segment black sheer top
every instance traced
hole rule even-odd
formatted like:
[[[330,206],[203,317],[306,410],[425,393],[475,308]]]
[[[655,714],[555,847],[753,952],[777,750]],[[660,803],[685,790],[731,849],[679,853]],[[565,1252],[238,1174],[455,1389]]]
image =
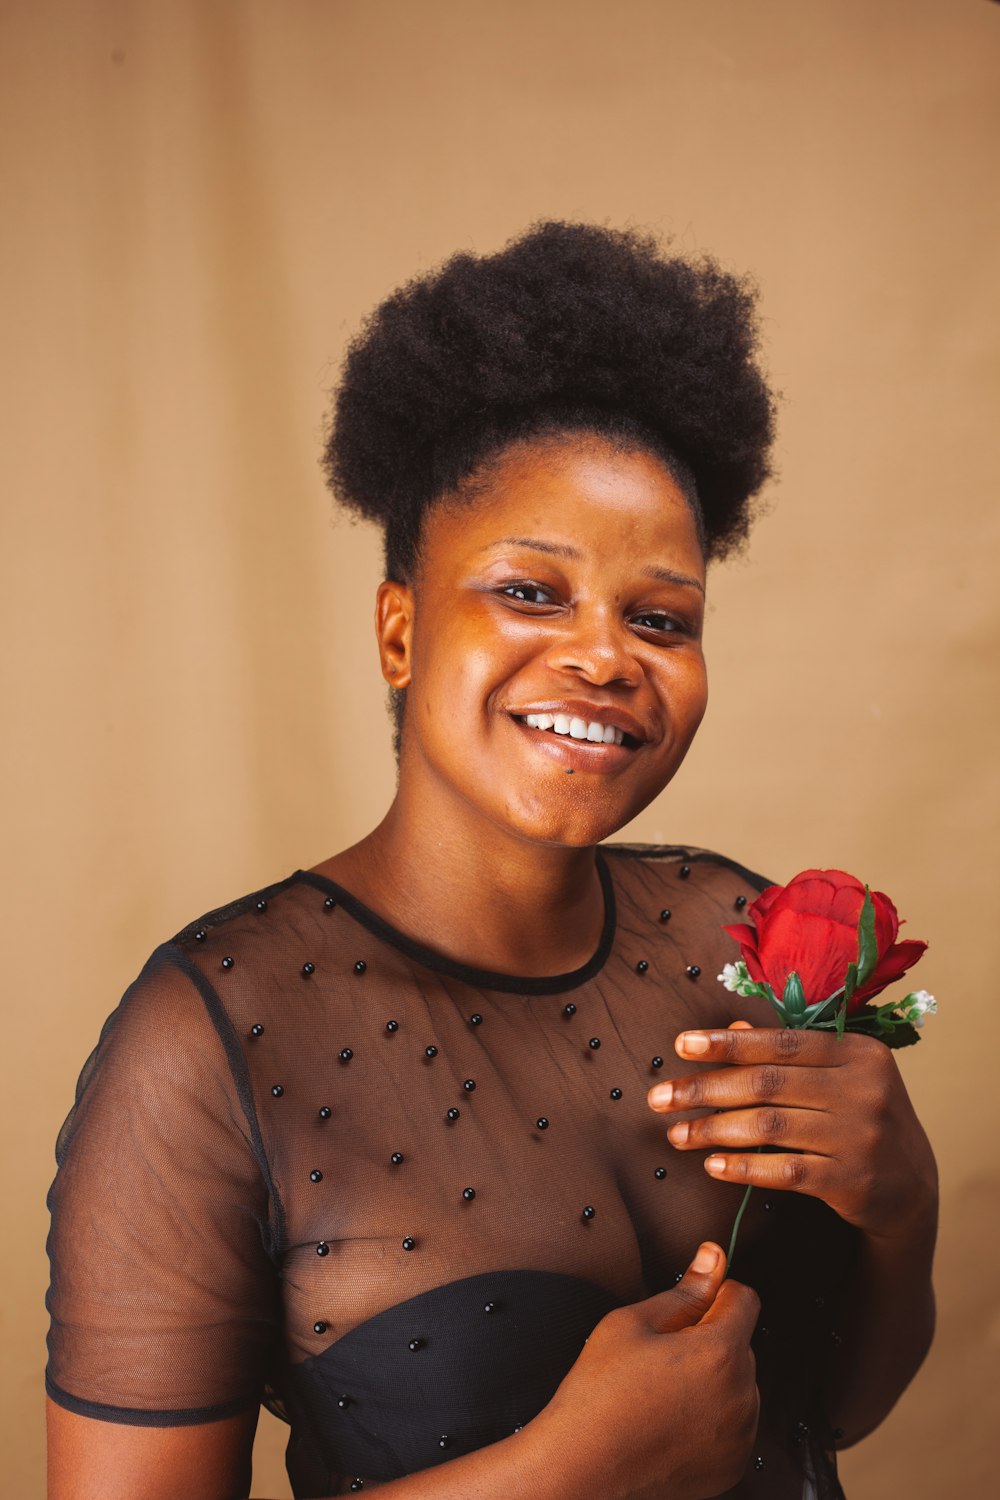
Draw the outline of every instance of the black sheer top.
[[[597,953],[578,971],[534,980],[475,970],[422,948],[334,883],[304,870],[202,918],[156,949],[105,1025],[57,1145],[58,1172],[51,1190],[48,1394],[84,1416],[140,1425],[200,1424],[263,1403],[290,1422],[287,1466],[297,1498],[353,1493],[496,1442],[530,1421],[548,1401],[601,1316],[674,1284],[703,1238],[726,1244],[743,1190],[707,1177],[701,1152],[676,1152],[644,1098],[651,1083],[705,1066],[678,1060],[673,1039],[684,1028],[724,1025],[740,1014],[758,1026],[776,1024],[766,1004],[729,995],[715,977],[737,952],[722,929],[766,882],[707,851],[616,845],[598,851],[607,914]],[[753,1192],[743,1221],[732,1274],[757,1288],[763,1304],[754,1344],[763,1407],[757,1446],[733,1500],[833,1500],[840,1495],[821,1396],[856,1247],[856,1233],[821,1202],[798,1194]]]

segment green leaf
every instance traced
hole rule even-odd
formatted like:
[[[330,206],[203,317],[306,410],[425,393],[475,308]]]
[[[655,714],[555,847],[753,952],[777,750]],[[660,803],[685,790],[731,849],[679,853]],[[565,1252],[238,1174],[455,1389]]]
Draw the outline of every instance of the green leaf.
[[[836,1031],[838,1040],[842,1040],[844,1034],[848,1002],[846,997],[837,1013],[836,1020]]]
[[[792,971],[787,977],[782,1000],[785,1009],[788,1014],[800,1021],[804,1018],[806,1006],[803,988],[798,972]]]
[[[873,973],[878,961],[878,951],[875,933],[875,913],[870,891],[866,883],[865,896],[858,922],[859,953],[857,968],[857,987],[863,986]]]
[[[921,1037],[919,1032],[910,1022],[900,1021],[883,1040],[890,1047],[895,1049],[912,1045],[920,1041]]]
[[[852,962],[848,967],[844,988],[844,1001],[849,1004],[858,986],[858,968],[857,964]]]

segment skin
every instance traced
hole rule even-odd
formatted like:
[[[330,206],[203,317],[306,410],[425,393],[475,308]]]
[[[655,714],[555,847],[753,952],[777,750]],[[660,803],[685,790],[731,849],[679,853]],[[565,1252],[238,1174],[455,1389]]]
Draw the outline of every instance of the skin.
[[[358,844],[317,866],[421,943],[476,966],[525,975],[562,973],[586,963],[598,944],[604,913],[593,848],[650,803],[679,767],[706,708],[707,686],[701,640],[705,571],[697,528],[684,496],[659,458],[579,436],[514,445],[489,472],[473,505],[439,502],[426,519],[418,576],[379,587],[375,621],[383,676],[408,692],[397,796],[382,823]],[[870,1039],[752,1028],[738,1020],[727,1030],[679,1036],[677,1054],[718,1066],[651,1089],[649,1107],[668,1117],[707,1106],[725,1111],[666,1131],[675,1149],[709,1151],[724,1163],[713,1176],[821,1197],[863,1234],[861,1275],[830,1402],[845,1447],[876,1426],[919,1367],[934,1328],[930,1273],[938,1190],[933,1157],[888,1049]],[[751,1289],[727,1279],[721,1247],[707,1245],[678,1286],[602,1319],[546,1409],[520,1432],[477,1452],[379,1488],[388,1495],[436,1500],[702,1500],[733,1485],[749,1459],[759,1411],[750,1342],[759,1306]],[[81,1418],[50,1404],[50,1500],[176,1500],[222,1500],[247,1493],[254,1418],[183,1429],[139,1429]],[[526,713],[561,708],[628,729],[632,742],[622,747],[578,746],[517,721]],[[781,1154],[755,1155],[760,1142],[783,1145]],[[488,880],[478,857],[490,847]]]

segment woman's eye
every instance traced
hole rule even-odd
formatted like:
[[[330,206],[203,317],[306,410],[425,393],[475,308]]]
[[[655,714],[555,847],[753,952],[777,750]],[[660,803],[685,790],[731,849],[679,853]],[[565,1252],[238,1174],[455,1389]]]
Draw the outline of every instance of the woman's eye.
[[[528,581],[520,581],[504,586],[500,591],[503,596],[522,602],[538,605],[552,603],[552,595],[545,589]]]
[[[682,623],[672,616],[666,613],[658,611],[647,611],[632,618],[632,623],[642,628],[662,633],[684,633],[685,629]]]

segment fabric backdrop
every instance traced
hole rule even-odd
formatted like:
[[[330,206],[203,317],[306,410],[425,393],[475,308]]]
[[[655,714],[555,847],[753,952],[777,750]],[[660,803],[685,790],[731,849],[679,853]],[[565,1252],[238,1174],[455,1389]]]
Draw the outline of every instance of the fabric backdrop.
[[[25,1499],[42,1495],[43,1247],[54,1138],[100,1024],[153,946],[200,912],[324,857],[363,834],[384,811],[394,785],[389,732],[370,623],[379,552],[372,533],[333,517],[317,466],[327,399],[347,337],[382,295],[456,249],[492,250],[542,216],[648,227],[760,280],[768,365],[783,396],[776,480],[747,558],[712,572],[707,636],[713,705],[684,770],[631,830],[638,838],[705,843],[781,880],[807,865],[842,865],[894,895],[913,935],[931,940],[918,980],[940,997],[941,1012],[900,1065],[939,1154],[943,1200],[939,1339],[924,1369],[884,1427],[842,1460],[850,1500],[986,1493],[996,1480],[997,1426],[985,1394],[998,1389],[1000,1201],[993,926],[998,906],[997,477],[996,413],[1000,7],[985,0],[120,0],[0,0],[0,99],[3,535],[4,1044],[4,1377],[0,1488]],[[263,1420],[255,1495],[285,1495],[278,1424]]]

